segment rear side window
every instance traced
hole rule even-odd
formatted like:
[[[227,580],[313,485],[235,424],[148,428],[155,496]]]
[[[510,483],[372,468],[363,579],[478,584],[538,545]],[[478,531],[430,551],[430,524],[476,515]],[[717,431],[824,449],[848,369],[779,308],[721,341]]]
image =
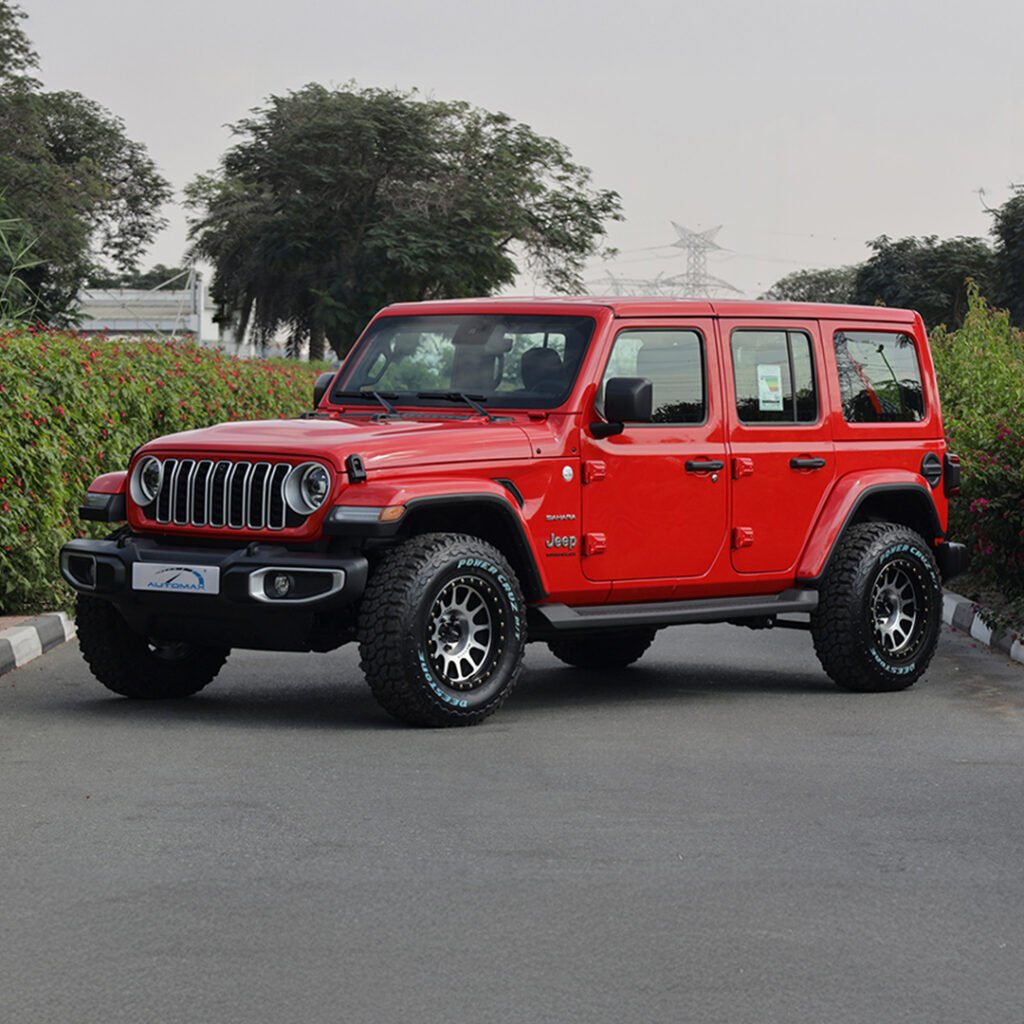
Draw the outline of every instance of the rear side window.
[[[706,420],[707,412],[703,338],[695,330],[625,330],[617,336],[601,386],[601,397],[608,379],[615,377],[640,377],[649,379],[653,386],[653,423],[700,424]]]
[[[731,346],[738,419],[745,424],[811,424],[818,420],[818,397],[810,337],[802,331],[737,329],[731,335]]]
[[[905,333],[874,331],[837,331],[834,337],[835,353],[844,419],[850,423],[898,422],[917,422],[924,418],[925,408],[921,373],[913,337]]]

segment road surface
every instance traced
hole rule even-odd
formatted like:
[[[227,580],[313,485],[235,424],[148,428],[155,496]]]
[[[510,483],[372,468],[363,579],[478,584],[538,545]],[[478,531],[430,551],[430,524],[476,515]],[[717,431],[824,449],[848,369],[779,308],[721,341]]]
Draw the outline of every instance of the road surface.
[[[0,936],[0,1012],[5,1024],[267,1024],[358,1022],[813,1024],[1013,1024],[1024,1016],[1024,668],[947,631],[927,678],[906,694],[858,695],[840,692],[820,673],[807,634],[709,626],[663,631],[640,665],[605,677],[563,667],[540,645],[530,647],[521,686],[498,715],[478,728],[419,732],[390,723],[361,681],[354,648],[326,655],[233,654],[221,676],[203,695],[179,703],[147,704],[112,697],[90,678],[72,642],[0,680]]]

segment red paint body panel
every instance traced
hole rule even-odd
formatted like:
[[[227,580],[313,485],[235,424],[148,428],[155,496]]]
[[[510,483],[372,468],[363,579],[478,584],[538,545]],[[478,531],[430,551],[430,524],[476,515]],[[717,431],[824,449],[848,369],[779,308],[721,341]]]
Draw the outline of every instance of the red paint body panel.
[[[114,471],[97,476],[89,485],[89,492],[103,494],[120,494],[126,492],[128,475],[127,471]]]
[[[368,415],[337,415],[329,419],[236,422],[170,435],[145,445],[144,454],[180,453],[192,456],[228,452],[237,457],[319,458],[341,472],[346,455],[358,451],[368,469],[384,469],[390,466],[447,465],[454,461],[471,461],[479,458],[481,446],[485,447],[488,458],[498,461],[529,458],[529,441],[519,424],[487,423],[485,433],[480,429],[485,425],[477,420],[387,420],[376,422]]]

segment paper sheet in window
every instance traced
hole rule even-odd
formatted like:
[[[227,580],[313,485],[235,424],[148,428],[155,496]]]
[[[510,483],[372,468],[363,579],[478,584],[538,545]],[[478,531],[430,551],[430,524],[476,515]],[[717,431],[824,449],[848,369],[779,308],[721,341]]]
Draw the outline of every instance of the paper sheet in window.
[[[760,411],[783,411],[782,369],[781,365],[765,364],[758,364],[757,368],[758,388],[758,407]]]

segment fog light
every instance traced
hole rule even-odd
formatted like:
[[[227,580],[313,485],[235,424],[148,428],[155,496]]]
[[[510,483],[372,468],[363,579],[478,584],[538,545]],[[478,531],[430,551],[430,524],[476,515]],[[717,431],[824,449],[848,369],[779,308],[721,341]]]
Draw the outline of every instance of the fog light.
[[[294,584],[293,578],[289,575],[284,573],[278,573],[270,576],[268,582],[268,592],[270,596],[277,598],[285,598],[291,591]]]

